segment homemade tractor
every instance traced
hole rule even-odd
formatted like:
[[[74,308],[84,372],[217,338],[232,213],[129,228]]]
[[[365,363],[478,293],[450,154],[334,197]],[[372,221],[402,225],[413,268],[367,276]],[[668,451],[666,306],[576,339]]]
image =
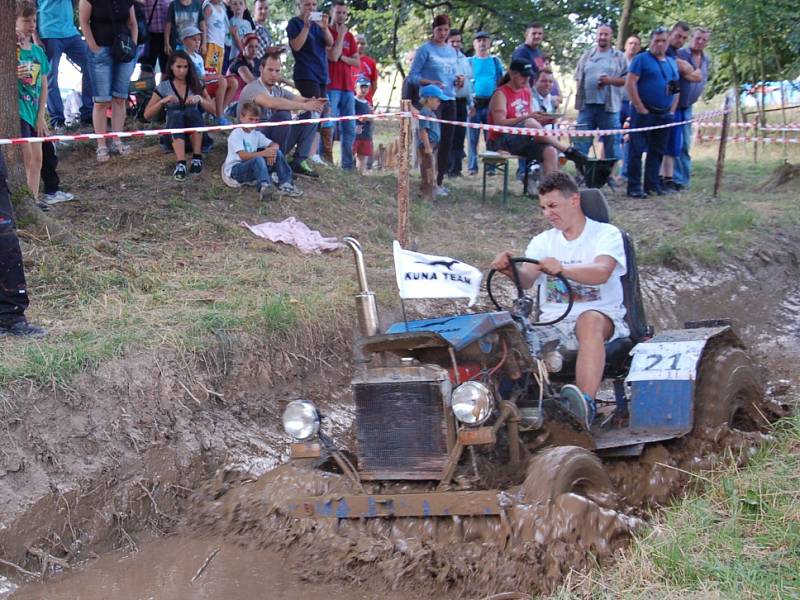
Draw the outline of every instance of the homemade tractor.
[[[312,401],[298,399],[287,406],[283,419],[286,432],[294,438],[289,467],[327,471],[327,485],[310,490],[290,485],[275,495],[281,512],[291,518],[336,519],[340,520],[403,517],[503,516],[514,505],[546,504],[563,494],[575,494],[606,504],[613,503],[613,489],[599,457],[637,457],[648,444],[694,435],[725,424],[737,427],[758,422],[763,393],[760,378],[728,321],[688,322],[684,328],[655,334],[646,321],[631,238],[623,233],[627,263],[623,284],[630,336],[607,344],[604,384],[608,397],[599,404],[599,413],[589,430],[559,402],[559,386],[574,381],[575,357],[539,343],[533,300],[519,287],[513,304],[506,309],[499,305],[496,272],[489,272],[485,285],[497,311],[395,323],[381,332],[374,294],[369,290],[361,245],[353,238],[344,238],[353,252],[360,291],[356,299],[361,338],[355,350],[356,373],[352,380],[357,446],[353,454],[341,448],[320,429],[321,416]],[[598,221],[609,222],[608,205],[599,190],[586,190],[580,195],[584,214]],[[563,317],[573,308],[569,281],[562,278],[563,290],[570,295]],[[513,263],[536,262],[526,258],[515,258]]]

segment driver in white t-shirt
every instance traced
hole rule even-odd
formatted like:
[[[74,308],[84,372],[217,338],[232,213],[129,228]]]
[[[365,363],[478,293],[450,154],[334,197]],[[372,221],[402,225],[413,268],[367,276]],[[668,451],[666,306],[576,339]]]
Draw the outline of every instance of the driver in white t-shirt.
[[[538,327],[535,332],[544,345],[550,340],[558,340],[556,345],[567,350],[577,350],[576,385],[565,385],[561,391],[561,399],[589,428],[595,416],[595,397],[600,386],[605,363],[605,342],[630,335],[625,319],[621,278],[626,272],[626,263],[622,234],[615,226],[588,219],[581,210],[579,189],[572,178],[563,172],[557,171],[544,176],[538,188],[541,209],[553,228],[533,237],[526,250],[525,257],[540,260],[539,264],[518,263],[517,268],[523,290],[539,283],[540,321],[549,321],[564,313],[569,300],[566,289],[555,275],[561,274],[569,280],[574,293],[574,306],[565,319],[551,326]],[[506,250],[495,258],[490,267],[513,279],[509,260],[515,254]]]

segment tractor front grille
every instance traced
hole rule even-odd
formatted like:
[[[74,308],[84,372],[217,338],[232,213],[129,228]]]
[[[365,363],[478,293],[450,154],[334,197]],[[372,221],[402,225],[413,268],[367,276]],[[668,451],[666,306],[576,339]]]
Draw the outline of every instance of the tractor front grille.
[[[430,380],[400,380],[395,381],[353,382],[353,389],[356,417],[359,465],[359,470],[363,479],[439,479],[447,459],[447,431],[445,419],[442,381]]]

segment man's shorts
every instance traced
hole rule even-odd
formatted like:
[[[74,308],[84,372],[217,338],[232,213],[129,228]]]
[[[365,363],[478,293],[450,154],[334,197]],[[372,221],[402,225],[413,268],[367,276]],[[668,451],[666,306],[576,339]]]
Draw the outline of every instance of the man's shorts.
[[[538,138],[525,135],[516,135],[503,133],[500,137],[491,142],[491,150],[502,150],[529,160],[543,161],[543,152],[548,147],[547,143],[540,142],[535,140],[544,138]]]
[[[216,73],[221,74],[224,60],[224,49],[223,47],[213,43],[207,43],[207,51],[205,57],[205,68],[208,73],[210,71]]]
[[[541,344],[545,351],[549,351],[557,349],[563,351],[577,351],[579,345],[575,330],[577,318],[570,315],[563,320],[552,325],[534,327],[534,333],[539,339]],[[626,337],[630,335],[629,329],[623,318],[614,318],[610,317],[614,329],[611,336],[606,342],[607,343],[617,339]]]
[[[358,156],[366,156],[368,157],[373,155],[373,144],[372,140],[364,139],[355,139],[353,146],[353,153]]]

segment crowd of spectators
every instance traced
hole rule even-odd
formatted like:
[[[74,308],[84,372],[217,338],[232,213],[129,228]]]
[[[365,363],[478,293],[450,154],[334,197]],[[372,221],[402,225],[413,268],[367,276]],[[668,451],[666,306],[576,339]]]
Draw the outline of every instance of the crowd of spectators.
[[[269,0],[78,0],[79,31],[74,22],[72,0],[17,0],[19,77],[22,135],[32,136],[50,131],[62,132],[66,121],[58,77],[58,64],[64,54],[83,72],[81,120],[100,134],[124,129],[131,76],[137,63],[161,71],[160,82],[141,112],[147,120],[165,119],[168,127],[194,127],[210,122],[228,126],[246,101],[260,108],[262,120],[291,122],[293,118],[364,117],[371,113],[378,80],[378,64],[367,54],[367,39],[350,31],[346,0],[332,0],[328,14],[318,10],[317,0],[297,0],[297,12],[285,26],[287,45],[275,44],[269,29]],[[403,93],[419,111],[433,112],[444,122],[420,135],[417,146],[422,152],[423,181],[433,176],[433,187],[423,186],[426,197],[448,196],[445,177],[461,177],[465,157],[469,176],[478,174],[481,131],[452,123],[475,123],[550,128],[564,115],[563,94],[544,50],[545,28],[536,21],[529,25],[507,68],[492,52],[492,36],[485,30],[470,34],[452,28],[448,14],[434,16],[429,38],[411,53]],[[581,56],[574,73],[578,130],[657,126],[688,120],[708,78],[708,30],[679,22],[670,31],[660,27],[651,33],[644,53],[639,36],[630,36],[623,52],[613,47],[614,29],[605,23],[597,26],[594,44]],[[689,186],[691,129],[689,125],[624,135],[603,135],[599,154],[619,162],[630,197],[674,193]],[[332,165],[335,140],[340,142],[340,168],[365,172],[372,164],[372,126],[368,119],[347,119],[318,126],[289,124],[264,129],[265,139],[278,146],[294,174],[318,178],[315,163]],[[533,166],[545,174],[558,169],[565,159],[573,161],[580,172],[593,148],[593,136],[574,136],[572,146],[555,137],[484,132],[485,147],[519,156],[518,178]],[[74,198],[59,188],[54,145],[26,145],[27,184],[38,201],[40,179],[46,184],[42,207]],[[180,180],[202,170],[206,137],[177,135],[163,144],[175,154],[174,178]],[[129,155],[132,147],[123,141],[102,138],[97,140],[96,157],[101,164],[115,154]],[[291,82],[281,78],[282,55],[290,51],[294,59]],[[32,77],[27,66],[37,65]],[[431,85],[441,92],[432,97]]]

